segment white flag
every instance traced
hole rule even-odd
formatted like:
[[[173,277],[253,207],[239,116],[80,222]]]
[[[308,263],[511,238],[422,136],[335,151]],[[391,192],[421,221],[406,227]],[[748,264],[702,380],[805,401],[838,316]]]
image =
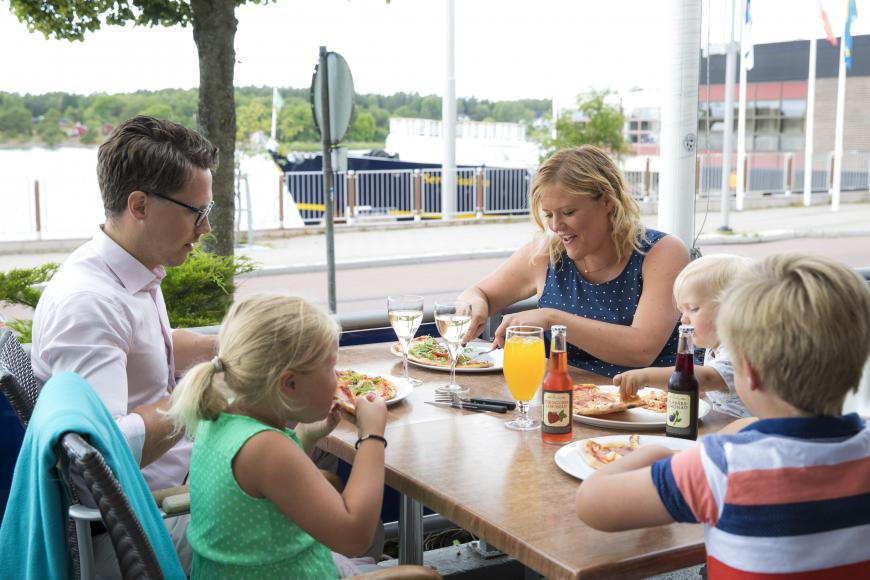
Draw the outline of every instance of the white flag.
[[[751,0],[745,0],[743,24],[741,39],[742,60],[745,70],[751,70],[754,66],[754,49],[751,32],[752,24],[750,5]]]

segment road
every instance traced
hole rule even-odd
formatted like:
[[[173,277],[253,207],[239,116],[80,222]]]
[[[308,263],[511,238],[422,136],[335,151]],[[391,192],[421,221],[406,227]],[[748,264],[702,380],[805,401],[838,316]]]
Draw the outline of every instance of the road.
[[[472,259],[397,266],[363,268],[336,271],[336,287],[338,314],[343,315],[378,311],[386,308],[386,296],[390,294],[411,293],[424,295],[427,305],[438,299],[452,299],[462,290],[497,268],[504,259]],[[745,244],[701,245],[702,254],[729,253],[756,258],[783,251],[805,251],[831,256],[853,267],[870,267],[870,236],[833,238],[798,238],[772,242]],[[237,296],[266,291],[298,294],[326,308],[327,302],[327,277],[325,272],[252,277],[239,281]]]

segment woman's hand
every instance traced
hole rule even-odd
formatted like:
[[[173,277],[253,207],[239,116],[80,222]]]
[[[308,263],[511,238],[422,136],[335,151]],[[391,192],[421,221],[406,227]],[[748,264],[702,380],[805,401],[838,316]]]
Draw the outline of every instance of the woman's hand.
[[[503,319],[495,333],[494,338],[494,342],[500,346],[504,346],[507,328],[511,326],[536,326],[548,330],[555,321],[558,314],[557,310],[549,308],[539,308],[506,315]]]

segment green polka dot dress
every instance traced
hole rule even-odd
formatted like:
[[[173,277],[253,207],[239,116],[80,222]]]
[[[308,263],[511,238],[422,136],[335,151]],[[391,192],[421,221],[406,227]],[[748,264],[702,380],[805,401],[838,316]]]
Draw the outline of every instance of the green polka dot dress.
[[[223,413],[216,421],[203,421],[199,426],[193,448],[190,470],[191,520],[186,533],[193,553],[191,579],[327,579],[340,577],[329,549],[318,542],[289,519],[268,499],[251,497],[240,488],[232,472],[232,460],[245,442],[254,435],[265,430],[280,431],[248,417]],[[294,430],[288,429],[282,432],[301,447]]]

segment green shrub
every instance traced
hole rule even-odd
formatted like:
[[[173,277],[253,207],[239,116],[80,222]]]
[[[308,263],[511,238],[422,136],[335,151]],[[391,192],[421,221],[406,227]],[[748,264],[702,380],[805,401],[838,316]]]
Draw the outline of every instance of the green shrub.
[[[232,302],[235,289],[234,276],[255,270],[256,264],[245,256],[220,256],[205,251],[197,244],[185,263],[176,267],[169,268],[161,285],[171,326],[177,328],[219,325]],[[55,262],[35,268],[13,269],[5,273],[0,272],[0,303],[19,304],[35,308],[42,292],[41,285],[49,281],[59,267]],[[31,342],[32,320],[14,320],[6,322],[6,326],[18,335],[20,342]]]
[[[255,270],[256,264],[245,256],[222,256],[206,252],[197,244],[187,260],[180,266],[169,268],[161,286],[166,304],[171,326],[177,328],[219,325],[231,304],[236,286],[234,282],[234,276]]]

